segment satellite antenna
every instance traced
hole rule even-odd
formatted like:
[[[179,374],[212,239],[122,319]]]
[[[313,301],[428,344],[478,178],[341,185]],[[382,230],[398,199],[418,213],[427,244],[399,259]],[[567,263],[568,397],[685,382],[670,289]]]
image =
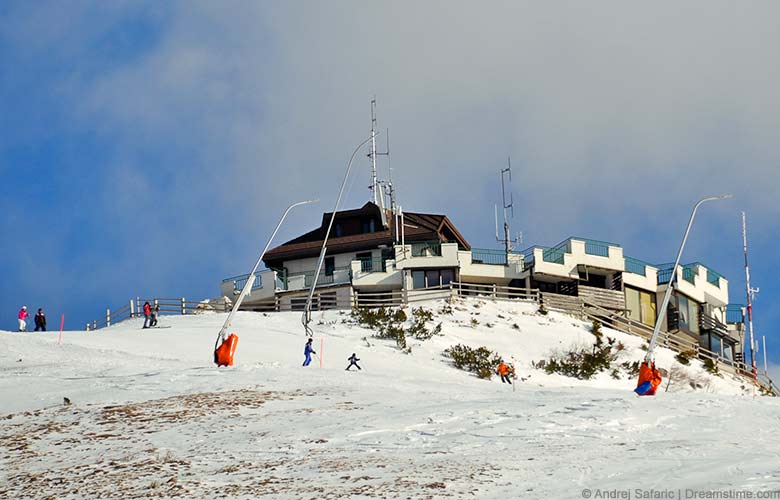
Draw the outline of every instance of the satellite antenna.
[[[507,203],[506,196],[506,185],[505,178],[508,177],[508,183],[511,183],[511,158],[508,157],[507,168],[500,170],[501,177],[502,193],[503,221],[503,238],[499,237],[497,210],[497,205],[495,209],[496,233],[496,240],[501,243],[504,243],[507,260],[507,265],[509,261],[509,254],[512,249],[512,245],[522,241],[521,232],[514,238],[510,238],[509,227],[507,216],[507,209],[509,209],[512,217],[514,217],[513,196],[511,190],[509,203]]]

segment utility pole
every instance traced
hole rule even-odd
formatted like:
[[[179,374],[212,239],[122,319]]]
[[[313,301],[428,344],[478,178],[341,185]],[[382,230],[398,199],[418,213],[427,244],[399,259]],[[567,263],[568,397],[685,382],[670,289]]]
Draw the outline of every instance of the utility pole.
[[[750,345],[750,349],[751,367],[754,378],[757,374],[757,370],[755,356],[755,346],[752,317],[752,302],[755,294],[759,292],[759,288],[751,288],[750,281],[750,272],[748,260],[748,256],[746,230],[746,215],[744,211],[742,213],[742,224],[743,248],[745,265],[746,285],[746,290],[747,300],[746,304],[747,310],[746,316],[747,316]]]

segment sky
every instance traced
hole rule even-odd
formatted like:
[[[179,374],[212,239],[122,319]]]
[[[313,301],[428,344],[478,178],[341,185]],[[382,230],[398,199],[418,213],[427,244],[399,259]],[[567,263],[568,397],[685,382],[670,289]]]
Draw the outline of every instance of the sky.
[[[249,271],[284,208],[294,201],[318,196],[321,203],[295,210],[277,238],[280,243],[318,225],[322,211],[331,211],[349,155],[370,131],[370,99],[375,95],[380,129],[389,129],[391,155],[380,164],[383,177],[390,169],[404,210],[447,214],[474,247],[495,248],[493,205],[501,202],[500,171],[511,156],[515,207],[512,229],[523,232],[524,244],[552,245],[573,234],[622,244],[626,254],[650,262],[672,262],[693,205],[702,196],[731,192],[735,198],[702,206],[682,260],[703,262],[730,279],[732,302],[745,303],[740,212],[747,212],[753,286],[760,287],[753,316],[758,336],[767,336],[770,361],[780,365],[780,337],[772,329],[780,320],[774,260],[780,213],[777,135],[780,125],[778,3],[709,1],[640,3],[612,2],[294,2],[132,2],[0,2],[0,214],[0,328],[13,329],[19,306],[44,307],[50,318],[66,314],[66,327],[76,328],[137,296],[205,298],[218,296],[220,279]],[[358,207],[368,200],[369,164],[361,155],[350,181],[344,207]]]

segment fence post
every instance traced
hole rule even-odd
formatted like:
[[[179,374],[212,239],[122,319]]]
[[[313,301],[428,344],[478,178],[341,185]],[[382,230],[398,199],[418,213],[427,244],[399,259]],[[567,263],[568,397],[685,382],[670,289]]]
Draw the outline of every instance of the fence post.
[[[182,315],[186,314],[186,302],[185,297],[182,297],[181,300],[181,313]]]
[[[140,302],[140,298],[138,295],[136,298],[136,310],[139,316],[140,316],[141,308]]]
[[[131,298],[129,302],[130,308],[130,318],[134,318],[135,316],[135,310],[134,303],[132,299]]]
[[[110,309],[107,309],[106,312],[106,325],[107,327],[111,325],[111,318]]]

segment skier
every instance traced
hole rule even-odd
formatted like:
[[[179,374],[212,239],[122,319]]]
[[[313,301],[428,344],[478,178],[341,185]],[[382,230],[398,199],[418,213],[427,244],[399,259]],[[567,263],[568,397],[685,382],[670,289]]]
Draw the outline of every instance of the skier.
[[[302,366],[308,366],[311,362],[311,354],[315,354],[317,353],[313,350],[312,345],[313,339],[309,338],[305,346],[304,351],[305,359]]]
[[[151,321],[150,326],[152,327],[156,327],[158,322],[158,318],[160,309],[159,304],[155,304],[153,308],[151,310]]]
[[[350,363],[346,370],[349,371],[352,366],[354,366],[358,368],[358,370],[362,370],[362,369],[357,363],[360,359],[356,357],[356,353],[352,353],[352,355],[347,359]]]
[[[511,377],[511,371],[509,367],[502,360],[498,366],[497,372],[495,372],[501,376],[502,383],[507,383],[512,384]]]
[[[150,304],[147,300],[143,307],[143,311],[145,319],[144,322],[143,329],[148,328],[150,323],[151,315],[151,308]]]
[[[40,330],[44,332],[46,331],[46,318],[42,308],[39,308],[34,318],[35,324],[35,332]]]
[[[20,310],[18,314],[19,330],[21,332],[25,332],[27,327],[25,319],[29,317],[29,315],[27,312],[27,307],[23,306]]]

